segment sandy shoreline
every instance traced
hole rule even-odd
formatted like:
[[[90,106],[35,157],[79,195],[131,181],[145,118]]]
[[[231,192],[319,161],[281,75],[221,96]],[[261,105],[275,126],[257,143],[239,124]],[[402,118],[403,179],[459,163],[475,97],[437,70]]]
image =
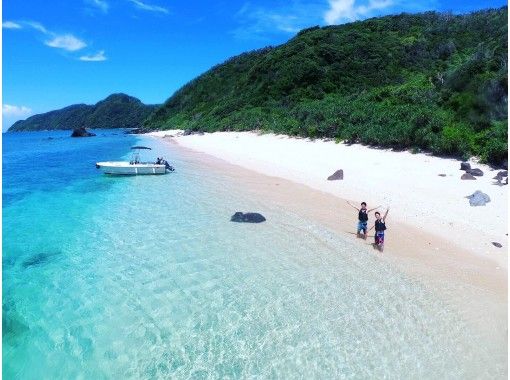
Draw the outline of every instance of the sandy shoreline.
[[[401,222],[445,239],[472,253],[493,261],[502,269],[507,270],[507,211],[508,203],[506,186],[496,186],[492,177],[498,172],[485,165],[472,163],[472,167],[479,167],[485,174],[474,181],[461,181],[460,161],[406,152],[394,152],[386,150],[372,149],[358,145],[348,146],[330,141],[299,139],[269,134],[261,135],[251,132],[219,132],[202,135],[179,136],[172,138],[181,146],[216,157],[238,166],[267,175],[286,179],[358,204],[362,199],[368,202],[370,208],[378,205],[391,206],[389,222]],[[480,189],[491,197],[491,202],[482,207],[471,207],[465,197]],[[326,181],[327,177],[339,168],[344,170],[344,181]],[[164,131],[151,134],[159,137],[175,135],[177,131]],[[502,248],[494,247],[492,241],[502,243]]]
[[[405,220],[400,220],[395,216],[387,219],[389,227],[385,252],[381,254],[372,249],[371,244],[373,237],[371,232],[367,241],[355,237],[354,231],[357,214],[342,198],[337,195],[276,176],[263,174],[223,159],[189,146],[188,142],[204,138],[204,143],[211,143],[203,136],[187,136],[175,138],[163,138],[172,150],[179,149],[179,155],[212,173],[229,177],[234,185],[245,193],[248,198],[262,199],[275,206],[291,212],[306,219],[314,221],[356,243],[361,248],[396,267],[415,278],[442,298],[446,307],[453,307],[461,312],[477,331],[483,331],[493,337],[495,347],[506,347],[507,315],[507,287],[506,248],[500,249],[504,258],[499,259],[505,266],[501,265],[492,258],[479,254],[475,254],[463,246],[423,228],[412,225]]]
[[[508,321],[507,239],[497,240],[505,246],[499,250],[499,256],[493,257],[467,246],[465,241],[458,242],[435,233],[434,229],[424,228],[418,224],[412,225],[412,218],[401,218],[392,206],[385,252],[381,254],[372,249],[373,231],[366,241],[356,238],[354,231],[358,214],[348,205],[337,188],[326,190],[318,189],[317,183],[302,183],[294,178],[290,180],[286,178],[294,173],[282,173],[284,159],[274,161],[272,170],[268,165],[266,174],[254,154],[261,145],[241,146],[246,148],[246,154],[234,142],[244,134],[220,134],[183,136],[162,139],[173,150],[178,149],[181,156],[197,165],[219,175],[229,177],[234,185],[246,194],[247,198],[261,199],[276,207],[289,210],[296,215],[315,222],[357,244],[363,249],[411,276],[433,292],[444,302],[445,308],[453,308],[459,311],[466,322],[478,333],[490,337],[497,356],[503,348],[506,353]],[[492,203],[503,203],[500,212],[503,223],[499,227],[506,228],[506,187],[496,187],[503,190],[498,197],[491,194]],[[460,179],[459,162],[446,160],[444,171]],[[424,189],[418,186],[414,192],[402,193],[417,197],[423,194]],[[268,159],[267,153],[276,154],[270,150],[259,150],[258,155]],[[246,136],[248,141],[257,141],[260,137],[251,133]],[[260,136],[289,143],[288,139],[274,136]],[[471,207],[464,198],[466,210],[478,210],[484,207]],[[476,232],[476,239],[487,239],[489,235]],[[440,215],[445,210],[437,210],[435,204],[430,211]],[[166,132],[151,134],[160,138],[170,133]],[[391,152],[374,150],[385,155],[395,155]],[[454,219],[452,229],[461,228]],[[327,186],[339,186],[342,181],[335,185],[325,181]],[[486,172],[485,177],[493,178],[494,174]],[[495,235],[499,226],[491,226]],[[428,168],[428,172],[435,172],[438,168]],[[398,170],[390,166],[388,172]],[[496,247],[492,247],[491,252],[498,252]],[[282,150],[282,157],[289,153]],[[349,171],[349,166],[347,161],[345,167]],[[486,167],[476,165],[486,171]],[[312,180],[318,177],[310,175]],[[484,185],[481,190],[487,192]],[[309,142],[301,141],[306,146]],[[223,144],[217,141],[224,139]],[[402,203],[409,199],[402,199]]]
[[[417,154],[371,149],[361,146],[347,146],[330,142],[290,138],[284,136],[264,135],[248,132],[224,132],[201,135],[180,136],[178,131],[164,131],[149,134],[189,150],[190,159],[199,160],[201,164],[231,176],[254,195],[268,199],[306,218],[310,218],[337,232],[356,240],[367,249],[371,249],[373,232],[367,241],[355,238],[356,211],[346,204],[345,199],[358,203],[364,199],[371,205],[391,206],[388,224],[389,228],[384,256],[398,265],[404,265],[408,272],[440,281],[453,278],[457,281],[490,293],[506,304],[507,288],[507,187],[492,185],[495,172],[483,165],[472,164],[486,173],[475,181],[461,181],[460,161]],[[490,195],[492,201],[483,207],[471,207],[464,197],[478,189]],[[326,181],[327,177],[341,167],[344,171],[344,181]],[[494,247],[490,241],[500,242],[504,248]],[[447,177],[439,177],[442,172]]]

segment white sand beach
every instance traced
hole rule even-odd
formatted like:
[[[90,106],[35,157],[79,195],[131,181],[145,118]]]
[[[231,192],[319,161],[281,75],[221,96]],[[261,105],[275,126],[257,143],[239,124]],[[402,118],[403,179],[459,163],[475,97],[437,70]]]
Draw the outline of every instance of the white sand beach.
[[[369,208],[381,205],[380,211],[390,206],[388,225],[403,223],[445,239],[472,253],[494,261],[503,270],[507,270],[507,252],[508,244],[507,217],[508,195],[506,186],[498,186],[493,178],[497,172],[487,166],[471,161],[471,166],[482,169],[484,175],[474,180],[461,180],[460,161],[436,157],[421,153],[417,154],[370,148],[365,146],[338,144],[332,141],[313,140],[270,134],[258,134],[254,132],[223,132],[182,136],[177,130],[151,133],[158,137],[171,136],[181,146],[219,158],[236,165],[270,176],[283,178],[333,195],[357,204],[366,200]],[[490,196],[491,202],[484,206],[472,207],[465,197],[479,189]],[[344,169],[344,180],[328,181],[327,177],[338,169]],[[394,241],[400,239],[388,230],[388,241]],[[503,244],[502,248],[495,247],[492,242]],[[355,223],[355,213],[353,209],[353,227]],[[444,247],[432,247],[440,251]]]

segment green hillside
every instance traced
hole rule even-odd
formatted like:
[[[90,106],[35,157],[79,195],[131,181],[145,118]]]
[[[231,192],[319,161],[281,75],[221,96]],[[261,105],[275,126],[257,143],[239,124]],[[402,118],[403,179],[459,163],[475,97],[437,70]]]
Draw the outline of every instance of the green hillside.
[[[66,107],[62,109],[32,116],[25,120],[17,121],[9,130],[10,132],[17,131],[29,131],[63,129],[72,129],[81,127],[90,128],[136,128],[141,126],[143,122],[156,107],[153,105],[144,105],[139,99],[123,94],[113,94],[94,105],[77,104]]]
[[[285,44],[242,54],[214,67],[180,89],[149,117],[145,124],[146,129],[165,129],[180,128],[207,131],[256,129],[309,137],[327,137],[385,147],[423,149],[437,154],[461,157],[476,155],[491,163],[501,163],[507,155],[507,7],[495,10],[487,10],[465,15],[442,14],[433,12],[387,16],[338,26],[316,27],[304,30]]]

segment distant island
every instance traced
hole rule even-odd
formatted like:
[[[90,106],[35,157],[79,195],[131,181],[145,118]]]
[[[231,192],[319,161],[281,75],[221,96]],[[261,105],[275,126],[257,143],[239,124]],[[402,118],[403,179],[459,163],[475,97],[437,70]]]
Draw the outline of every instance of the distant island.
[[[27,131],[50,130],[70,130],[78,128],[95,128],[99,129],[122,128],[137,128],[141,126],[143,122],[157,106],[155,105],[145,105],[139,99],[121,93],[111,95],[94,105],[78,104],[45,113],[32,116],[25,120],[18,121],[9,128],[8,132]]]
[[[486,10],[464,15],[431,12],[380,17],[338,26],[316,27],[303,30],[284,45],[269,47],[236,56],[211,69],[182,87],[148,118],[144,124],[145,130],[182,129],[201,131],[261,130],[314,138],[322,137],[383,147],[429,151],[435,154],[464,158],[474,155],[489,163],[500,164],[507,160],[507,7],[494,10]]]

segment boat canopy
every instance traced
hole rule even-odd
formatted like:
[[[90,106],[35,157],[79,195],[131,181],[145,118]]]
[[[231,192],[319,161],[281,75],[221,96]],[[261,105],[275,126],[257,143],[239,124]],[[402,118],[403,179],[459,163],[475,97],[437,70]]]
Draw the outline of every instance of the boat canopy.
[[[133,149],[146,149],[151,150],[151,148],[143,146],[134,146],[130,148]]]

